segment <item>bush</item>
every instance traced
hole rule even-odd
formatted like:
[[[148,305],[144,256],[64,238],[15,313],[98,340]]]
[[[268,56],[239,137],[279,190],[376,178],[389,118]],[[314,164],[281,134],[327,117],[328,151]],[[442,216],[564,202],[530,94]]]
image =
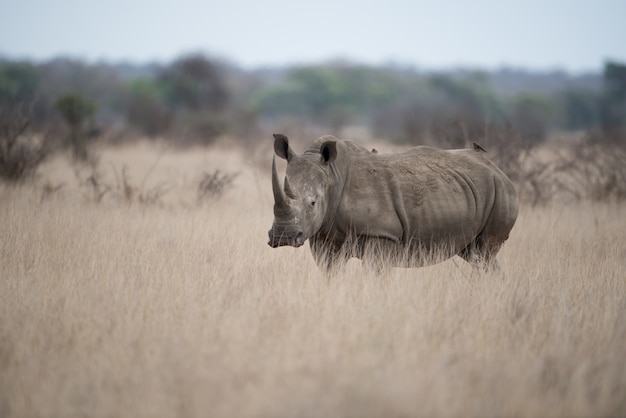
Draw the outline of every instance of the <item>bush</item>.
[[[595,201],[626,201],[626,147],[614,142],[602,133],[590,131],[582,138],[578,140],[571,138],[567,141],[550,144],[541,144],[527,139],[514,129],[510,127],[506,129],[492,129],[481,143],[490,152],[489,156],[507,175],[516,185],[521,200],[533,206],[549,204],[558,201],[586,200]]]
[[[130,87],[126,113],[127,120],[130,124],[140,129],[142,132],[150,137],[156,137],[164,134],[169,130],[172,123],[173,116],[173,112],[166,107],[161,98],[158,86],[150,80],[145,79],[135,81]]]
[[[234,180],[239,176],[240,172],[232,173],[223,173],[216,169],[213,173],[203,172],[198,187],[198,202],[211,198],[220,198],[224,192],[233,187]]]
[[[0,106],[0,177],[5,180],[12,181],[18,181],[34,173],[39,165],[50,152],[46,135],[39,141],[30,131],[30,108],[26,109],[24,105],[16,104],[13,100],[8,100]]]
[[[74,157],[84,162],[88,158],[87,147],[87,143],[93,124],[92,118],[95,111],[95,103],[77,94],[70,93],[62,96],[55,102],[55,107],[61,114],[70,129],[69,143],[72,149]]]

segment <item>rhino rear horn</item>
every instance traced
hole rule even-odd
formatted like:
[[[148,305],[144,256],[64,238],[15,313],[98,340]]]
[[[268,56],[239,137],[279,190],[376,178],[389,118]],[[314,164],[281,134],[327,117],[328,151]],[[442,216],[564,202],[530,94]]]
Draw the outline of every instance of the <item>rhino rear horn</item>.
[[[287,197],[291,199],[295,199],[297,197],[296,196],[291,187],[289,182],[288,177],[285,177],[284,186],[284,190]]]

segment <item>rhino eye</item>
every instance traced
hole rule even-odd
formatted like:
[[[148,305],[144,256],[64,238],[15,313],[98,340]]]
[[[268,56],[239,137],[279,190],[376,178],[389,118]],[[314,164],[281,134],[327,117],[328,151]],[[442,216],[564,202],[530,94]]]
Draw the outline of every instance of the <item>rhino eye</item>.
[[[316,203],[315,199],[314,201],[313,199],[310,204],[314,207]]]

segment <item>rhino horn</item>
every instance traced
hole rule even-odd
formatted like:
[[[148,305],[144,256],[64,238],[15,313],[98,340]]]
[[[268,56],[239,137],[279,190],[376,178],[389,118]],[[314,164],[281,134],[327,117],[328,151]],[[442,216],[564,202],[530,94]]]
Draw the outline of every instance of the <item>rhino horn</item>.
[[[272,162],[272,185],[275,202],[275,210],[288,210],[289,205],[288,204],[286,198],[281,189],[280,183],[277,172],[275,160],[275,155]]]
[[[295,199],[296,198],[295,194],[292,189],[288,180],[288,177],[285,177],[284,186],[284,190],[287,197],[291,199]]]

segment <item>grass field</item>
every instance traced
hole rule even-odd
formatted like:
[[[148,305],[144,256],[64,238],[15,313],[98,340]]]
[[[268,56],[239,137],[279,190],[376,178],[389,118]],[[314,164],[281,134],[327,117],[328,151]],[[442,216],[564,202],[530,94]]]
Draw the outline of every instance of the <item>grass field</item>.
[[[436,417],[626,417],[626,205],[589,203],[534,208],[522,206],[517,223],[498,257],[503,273],[478,273],[458,258],[430,267],[410,270],[396,269],[382,278],[363,271],[355,259],[339,274],[328,279],[317,270],[307,247],[271,249],[265,242],[273,218],[269,169],[272,148],[245,154],[234,147],[177,151],[142,144],[102,150],[98,175],[85,168],[74,172],[62,155],[44,164],[36,181],[19,187],[0,185],[0,417],[173,417]],[[202,171],[241,172],[223,198],[198,200],[197,187]],[[96,199],[91,174],[104,193]]]

